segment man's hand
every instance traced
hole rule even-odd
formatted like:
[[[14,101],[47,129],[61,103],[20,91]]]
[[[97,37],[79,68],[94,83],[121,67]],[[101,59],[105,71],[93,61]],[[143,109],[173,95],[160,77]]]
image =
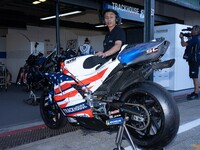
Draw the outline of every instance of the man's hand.
[[[182,33],[181,32],[179,36],[181,40],[181,46],[184,46],[182,47],[187,46],[187,44],[184,40],[184,37]]]
[[[106,56],[106,54],[102,52],[99,52],[94,55],[100,57],[105,58]]]
[[[182,33],[180,33],[179,36],[182,40],[183,38],[184,37]]]

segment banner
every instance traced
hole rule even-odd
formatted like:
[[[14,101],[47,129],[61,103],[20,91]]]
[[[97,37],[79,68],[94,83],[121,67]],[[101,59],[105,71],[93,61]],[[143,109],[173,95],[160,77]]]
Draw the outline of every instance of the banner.
[[[109,9],[113,9],[118,12],[119,16],[123,19],[125,19],[135,21],[144,22],[144,9],[142,7],[136,6],[129,6],[124,4],[120,4],[115,2],[108,3],[106,1],[103,5],[103,10]],[[151,15],[154,15],[154,9],[151,10]]]

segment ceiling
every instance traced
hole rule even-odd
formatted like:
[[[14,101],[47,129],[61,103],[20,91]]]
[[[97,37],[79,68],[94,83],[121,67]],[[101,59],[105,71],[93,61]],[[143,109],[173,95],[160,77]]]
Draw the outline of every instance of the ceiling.
[[[36,5],[31,4],[35,0],[1,0],[0,3],[0,28],[26,28],[26,25],[47,26],[55,26],[56,24],[56,19],[52,19],[44,21],[40,20],[41,17],[45,17],[55,15],[56,13],[56,0],[45,0],[47,1]],[[65,12],[70,12],[75,10],[79,10],[83,12],[81,14],[71,15],[73,16],[60,17],[60,26],[64,27],[68,27],[86,29],[92,29],[96,30],[95,25],[100,23],[100,15],[99,11],[101,8],[102,0],[59,0],[59,10],[60,14]],[[124,21],[126,22],[122,25],[125,27],[141,26],[141,23],[130,21]],[[126,2],[126,0],[115,0],[113,1],[117,1],[121,3]],[[159,16],[156,16],[158,19],[163,20],[163,17]],[[173,19],[175,18],[170,18]]]
[[[56,0],[48,0],[45,2],[35,5],[34,5],[31,3],[35,0],[1,0],[0,3],[0,20],[1,18],[0,25],[2,27],[20,27],[24,28],[24,26],[29,25],[37,25],[41,26],[46,25],[53,25],[55,24],[52,20],[55,22],[55,19],[50,20],[52,21],[41,21],[40,18],[43,17],[51,16],[56,14]],[[84,11],[85,9],[79,6],[77,6],[69,4],[61,3],[60,1],[59,5],[59,9],[60,13],[65,12],[69,12],[75,10],[79,10],[79,9]]]

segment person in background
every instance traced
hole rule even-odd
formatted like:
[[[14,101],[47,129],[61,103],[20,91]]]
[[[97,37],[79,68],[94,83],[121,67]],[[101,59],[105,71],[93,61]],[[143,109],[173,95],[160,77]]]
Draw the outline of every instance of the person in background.
[[[198,99],[199,95],[198,96],[199,91],[199,87],[198,76],[199,72],[200,58],[200,26],[198,25],[196,25],[192,27],[191,35],[191,39],[188,39],[185,43],[183,34],[181,32],[179,36],[181,40],[181,44],[183,47],[190,48],[192,52],[190,53],[192,54],[190,59],[188,60],[189,68],[189,75],[190,77],[193,81],[194,86],[194,90],[191,94],[187,95],[187,99],[189,100]]]
[[[83,56],[84,55],[95,54],[95,52],[90,44],[90,40],[87,38],[86,38],[83,45],[80,46],[79,49],[78,55],[82,55]]]
[[[4,78],[3,81],[1,78],[0,83],[2,84],[11,85],[12,79],[12,74],[11,73],[1,61],[0,63],[0,76]]]
[[[112,59],[112,60],[116,58],[121,48],[126,41],[126,38],[124,30],[118,26],[121,22],[120,16],[119,15],[115,10],[111,9],[108,9],[104,11],[103,15],[105,23],[105,24],[108,28],[109,32],[107,33],[103,42],[103,46],[104,48],[103,52],[99,52],[94,55],[107,59],[105,60],[108,60]]]
[[[12,81],[12,76],[11,72],[7,69],[6,70],[6,81],[8,85],[9,85],[13,84],[11,83]]]

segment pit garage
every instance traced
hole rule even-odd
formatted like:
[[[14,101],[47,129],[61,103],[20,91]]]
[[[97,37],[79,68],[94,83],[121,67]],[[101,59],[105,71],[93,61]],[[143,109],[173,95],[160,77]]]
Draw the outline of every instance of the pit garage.
[[[171,58],[176,58],[176,62],[172,68],[155,72],[151,75],[150,79],[161,85],[171,93],[177,103],[181,116],[180,129],[174,142],[165,149],[198,149],[200,143],[194,130],[199,128],[198,114],[199,100],[189,101],[186,100],[186,95],[192,91],[193,85],[191,80],[188,76],[188,67],[187,63],[182,57],[185,49],[179,46],[180,40],[178,36],[181,30],[196,24],[200,24],[199,18],[200,8],[200,4],[198,0],[191,1],[185,0],[176,0],[178,1],[168,0],[164,1],[160,0],[135,0],[134,2],[130,0],[109,0],[105,1],[95,0],[49,0],[43,1],[25,0],[21,1],[17,0],[0,0],[0,52],[0,103],[1,101],[0,110],[0,149],[58,149],[69,149],[73,150],[78,149],[112,149],[116,148],[115,141],[117,130],[107,132],[99,133],[85,129],[79,126],[74,126],[68,125],[60,130],[53,130],[46,127],[40,115],[39,106],[37,103],[33,104],[33,99],[38,99],[41,95],[43,89],[33,89],[23,84],[24,80],[18,80],[20,75],[20,69],[24,67],[28,58],[32,54],[42,53],[46,58],[54,52],[59,55],[61,53],[57,49],[70,50],[77,52],[80,45],[83,44],[87,37],[95,51],[103,51],[103,42],[107,29],[104,25],[102,13],[107,8],[115,9],[120,15],[122,24],[119,25],[126,31],[126,44],[134,44],[147,42],[156,38],[163,37],[170,41],[171,45],[169,53],[163,59]],[[58,140],[72,137],[71,145],[64,140]],[[124,149],[131,149],[130,144],[125,142]],[[60,142],[53,144],[49,144],[56,140]],[[191,139],[187,141],[187,134]],[[83,145],[78,142],[82,141]],[[186,131],[190,131],[188,135]],[[94,146],[100,144],[100,146]]]

